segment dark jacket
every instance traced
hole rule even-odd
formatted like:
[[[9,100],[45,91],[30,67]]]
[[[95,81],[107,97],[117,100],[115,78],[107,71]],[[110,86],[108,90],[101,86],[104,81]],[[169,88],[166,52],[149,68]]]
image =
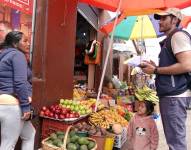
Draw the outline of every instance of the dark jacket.
[[[172,75],[167,75],[157,74],[156,77],[156,87],[157,93],[159,97],[167,96],[171,96],[180,94],[184,92],[188,89],[188,82],[187,77],[186,77],[188,73],[182,73],[184,74]],[[159,67],[164,67],[172,65],[178,62],[175,56],[172,51],[171,43],[171,39],[173,35],[177,32],[185,32],[190,38],[190,36],[187,32],[180,29],[175,29],[167,38],[160,43],[161,47],[161,51],[159,55]]]
[[[5,49],[0,52],[0,94],[10,94],[17,97],[19,100],[22,112],[25,112],[30,111],[30,105],[28,100],[29,94],[27,76],[27,62],[25,57],[23,53],[13,48],[7,48],[9,49]]]

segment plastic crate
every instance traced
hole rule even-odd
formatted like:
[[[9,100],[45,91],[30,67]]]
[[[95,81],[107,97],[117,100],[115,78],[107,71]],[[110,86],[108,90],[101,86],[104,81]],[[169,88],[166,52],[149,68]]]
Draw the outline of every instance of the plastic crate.
[[[50,119],[46,118],[42,118],[42,131],[41,138],[43,139],[47,138],[50,134],[55,132],[58,131],[66,131],[68,127],[68,126],[78,124],[76,123],[87,121],[87,117],[84,118],[75,122],[64,122]]]
[[[58,131],[66,131],[66,130],[69,125],[59,121],[48,119],[43,118],[42,123],[42,132],[41,136],[42,134],[42,139],[43,139],[47,138],[50,134],[55,132]]]

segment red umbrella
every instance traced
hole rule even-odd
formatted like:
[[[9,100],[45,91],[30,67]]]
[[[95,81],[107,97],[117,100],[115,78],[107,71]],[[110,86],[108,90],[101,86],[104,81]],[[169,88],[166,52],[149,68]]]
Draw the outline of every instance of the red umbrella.
[[[191,21],[191,16],[185,16],[183,20],[181,21],[181,25],[183,28],[187,28],[188,25]]]
[[[191,0],[140,0],[122,0],[121,11],[123,11],[128,12],[128,16],[129,14],[134,15],[139,15],[148,14],[148,12],[153,13],[153,11],[156,11],[156,9],[163,9],[171,7],[184,8],[185,8],[191,5]],[[112,11],[116,11],[118,7],[119,3],[120,0],[78,0],[81,2],[86,3],[93,6],[103,9]]]

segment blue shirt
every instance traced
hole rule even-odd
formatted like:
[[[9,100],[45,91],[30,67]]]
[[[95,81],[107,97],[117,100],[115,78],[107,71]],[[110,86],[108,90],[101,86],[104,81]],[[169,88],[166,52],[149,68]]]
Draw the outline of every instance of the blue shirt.
[[[20,51],[16,49],[12,48],[7,48],[9,49],[2,50],[0,53],[0,94],[10,94],[15,96],[19,99],[20,105],[22,112],[26,112],[30,111],[30,104],[28,98],[30,94],[27,78],[27,62],[24,54]]]

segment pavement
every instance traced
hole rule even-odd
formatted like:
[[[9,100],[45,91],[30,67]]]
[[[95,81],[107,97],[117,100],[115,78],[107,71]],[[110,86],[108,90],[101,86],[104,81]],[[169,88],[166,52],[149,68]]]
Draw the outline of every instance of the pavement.
[[[161,123],[161,118],[160,118],[156,121],[157,125],[159,134],[159,145],[157,150],[168,150],[168,146],[167,146],[163,130],[162,121]],[[191,141],[191,133],[190,135],[191,131],[191,110],[188,110],[187,121],[186,120],[187,132],[187,143],[188,145],[187,149],[190,150],[191,150],[191,142],[188,141]],[[121,149],[122,150],[127,150],[127,142],[126,142]]]

